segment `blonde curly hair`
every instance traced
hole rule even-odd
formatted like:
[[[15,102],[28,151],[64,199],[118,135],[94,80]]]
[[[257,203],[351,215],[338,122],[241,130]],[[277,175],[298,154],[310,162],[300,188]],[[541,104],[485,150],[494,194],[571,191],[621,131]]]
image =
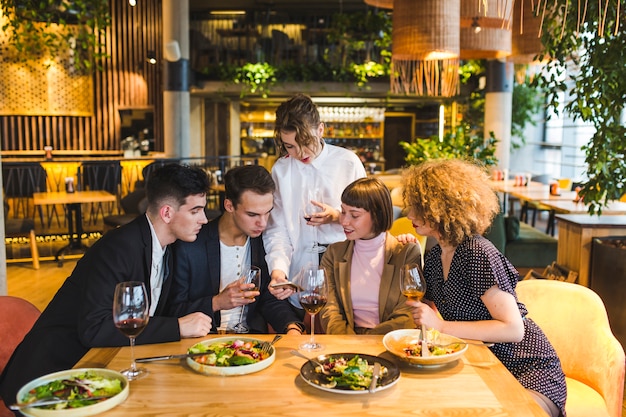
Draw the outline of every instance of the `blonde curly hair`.
[[[486,169],[471,162],[455,159],[447,160],[432,160],[410,167],[404,171],[402,180],[404,200],[416,218],[424,221],[440,232],[442,242],[455,246],[459,245],[466,237],[476,234],[483,234],[491,224],[493,219],[500,210],[498,197],[490,185]]]

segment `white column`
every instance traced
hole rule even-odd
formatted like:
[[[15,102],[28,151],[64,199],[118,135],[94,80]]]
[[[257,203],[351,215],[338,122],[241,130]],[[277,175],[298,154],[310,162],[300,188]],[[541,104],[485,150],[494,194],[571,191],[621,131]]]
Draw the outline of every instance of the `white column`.
[[[188,0],[162,0],[162,7],[163,22],[164,74],[163,97],[164,149],[165,155],[169,157],[190,157],[190,106],[189,83],[189,9]]]
[[[498,168],[507,172],[509,168],[511,136],[512,104],[513,78],[513,64],[495,60],[487,62],[487,85],[485,99],[484,134],[485,139],[489,138],[489,132],[493,132],[498,140],[495,156],[499,159]]]

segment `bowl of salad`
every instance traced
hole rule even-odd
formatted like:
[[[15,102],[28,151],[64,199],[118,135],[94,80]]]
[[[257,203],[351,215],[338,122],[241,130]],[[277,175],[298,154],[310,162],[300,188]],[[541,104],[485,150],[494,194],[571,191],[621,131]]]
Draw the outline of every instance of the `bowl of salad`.
[[[223,375],[227,376],[236,375],[243,375],[260,371],[270,366],[275,361],[275,350],[272,345],[267,353],[262,350],[263,340],[245,337],[232,336],[211,339],[200,342],[189,348],[188,353],[206,353],[206,355],[196,356],[187,358],[187,364],[194,370],[200,373],[208,375]]]
[[[428,356],[422,356],[421,351],[420,329],[402,329],[390,332],[385,335],[383,339],[383,344],[388,351],[403,361],[411,365],[420,366],[440,366],[458,360],[467,350],[468,346],[462,339],[449,335],[441,333],[435,330],[430,330],[426,332],[426,340],[430,355]]]
[[[38,378],[24,385],[17,393],[17,400],[18,404],[31,403],[33,406],[20,410],[22,414],[32,417],[75,417],[96,415],[112,408],[123,402],[129,395],[129,384],[127,378],[119,372],[103,368],[79,368],[52,373]],[[36,404],[41,404],[55,402],[57,403],[37,406]]]

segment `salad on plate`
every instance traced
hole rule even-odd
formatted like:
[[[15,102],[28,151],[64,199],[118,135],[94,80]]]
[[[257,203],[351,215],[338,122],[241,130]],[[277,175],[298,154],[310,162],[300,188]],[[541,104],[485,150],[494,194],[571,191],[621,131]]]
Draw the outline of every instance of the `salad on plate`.
[[[207,353],[205,355],[193,357],[193,361],[204,365],[224,367],[248,365],[256,363],[268,358],[269,354],[261,350],[261,341],[233,339],[234,340],[221,341],[213,343],[199,343],[193,346],[189,349],[189,353]]]

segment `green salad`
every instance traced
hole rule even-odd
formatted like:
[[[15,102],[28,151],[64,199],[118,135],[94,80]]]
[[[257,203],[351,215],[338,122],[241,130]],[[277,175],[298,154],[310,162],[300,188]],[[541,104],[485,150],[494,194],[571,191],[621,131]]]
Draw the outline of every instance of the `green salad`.
[[[328,382],[322,385],[329,388],[337,387],[341,389],[352,390],[364,390],[368,389],[372,379],[373,370],[374,366],[369,364],[367,360],[363,359],[357,355],[349,359],[342,357],[331,357],[328,361],[323,364],[325,369],[332,374],[327,376]],[[381,365],[380,377],[387,373],[387,368]],[[324,375],[319,367],[316,370],[319,374]]]
[[[269,357],[269,354],[262,351],[260,342],[252,341],[232,340],[232,341],[213,343],[207,345],[203,343],[199,343],[193,346],[189,349],[189,353],[208,353],[205,355],[193,357],[194,361],[204,365],[215,366],[238,366],[256,363]]]
[[[109,378],[98,375],[94,371],[89,371],[67,378],[59,379],[37,387],[29,391],[21,400],[22,403],[31,403],[35,401],[60,398],[68,400],[57,404],[41,406],[37,406],[37,408],[58,410],[63,409],[69,409],[82,407],[94,404],[100,401],[106,400],[106,398],[94,399],[90,399],[93,397],[111,397],[121,392],[123,388],[121,379]]]

